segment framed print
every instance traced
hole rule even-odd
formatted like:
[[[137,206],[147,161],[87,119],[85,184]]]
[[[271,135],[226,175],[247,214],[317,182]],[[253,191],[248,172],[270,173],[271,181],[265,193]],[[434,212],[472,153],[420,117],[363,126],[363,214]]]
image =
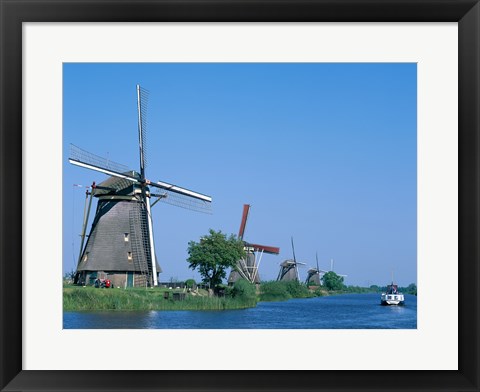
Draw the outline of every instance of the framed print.
[[[398,390],[478,390],[478,137],[479,137],[479,6],[477,1],[347,1],[334,4],[321,0],[312,2],[24,2],[1,0],[1,390],[372,390],[394,387]],[[379,313],[380,295],[371,295],[376,301],[370,323],[334,325],[324,312],[305,323],[309,307],[294,316],[296,309],[284,310],[296,323],[245,325],[245,318],[234,318],[229,327],[191,321],[180,326],[160,325],[163,313],[156,308],[127,324],[114,325],[112,315],[123,317],[120,310],[108,316],[108,325],[88,324],[88,300],[83,314],[81,309],[65,312],[65,291],[61,288],[66,265],[73,264],[72,279],[82,293],[128,292],[128,287],[143,284],[146,293],[150,287],[163,285],[162,302],[171,292],[179,299],[181,283],[169,272],[163,277],[154,271],[175,268],[165,260],[176,256],[155,257],[149,199],[173,198],[168,192],[210,202],[203,184],[219,195],[224,187],[233,192],[223,194],[223,200],[243,201],[232,196],[236,183],[225,180],[245,150],[232,148],[243,134],[250,147],[250,165],[243,163],[254,174],[247,195],[269,195],[261,180],[276,192],[269,202],[256,197],[253,206],[271,208],[271,238],[278,238],[278,228],[286,227],[285,253],[294,256],[279,274],[280,281],[293,261],[296,268],[304,232],[297,229],[288,207],[294,204],[293,196],[319,173],[331,172],[305,199],[298,196],[302,208],[310,203],[324,205],[309,217],[307,209],[294,209],[307,229],[308,224],[337,222],[321,233],[324,245],[338,242],[337,248],[356,253],[357,265],[330,261],[330,271],[346,274],[354,286],[375,276],[380,264],[366,263],[380,252],[386,265],[413,255],[404,284],[418,281],[418,296],[406,297],[410,320],[396,319],[400,327],[381,328],[399,314]],[[170,122],[162,122],[162,140],[154,139],[154,167],[185,169],[187,184],[174,179],[146,179],[142,117],[145,114],[145,87],[150,90],[150,102],[170,115]],[[69,220],[70,211],[86,201],[95,191],[99,204],[91,232],[82,229],[81,245],[69,246],[78,228]],[[108,183],[93,183],[85,201],[74,194],[68,167],[95,169],[118,179]],[[109,241],[92,246],[105,233],[115,232],[123,251],[110,259]],[[140,268],[139,238],[134,223],[145,230],[145,268]],[[140,146],[140,166],[136,152],[128,168],[111,165]],[[181,217],[167,217],[172,222],[179,220],[168,238],[173,244],[181,238]],[[269,247],[243,242],[243,250],[276,252],[269,237]],[[392,284],[382,299],[399,300],[397,285]],[[199,221],[198,247],[211,221]],[[139,136],[122,131],[128,121],[139,127]],[[124,216],[124,225],[99,223],[108,221],[108,216]],[[243,237],[249,207],[244,208],[239,236]],[[296,279],[309,282],[306,270],[295,269]],[[220,219],[234,209],[219,203]],[[274,269],[270,264],[258,268],[267,277]],[[107,159],[99,160],[94,153],[107,150]],[[192,131],[176,126],[183,119]],[[68,143],[84,145],[68,152]],[[340,122],[353,132],[341,133]],[[155,102],[157,90],[167,95]],[[285,147],[296,147],[305,153],[292,152]],[[166,121],[154,115],[149,118],[153,122]],[[248,278],[250,270],[237,267]],[[337,318],[352,317],[356,310]]]

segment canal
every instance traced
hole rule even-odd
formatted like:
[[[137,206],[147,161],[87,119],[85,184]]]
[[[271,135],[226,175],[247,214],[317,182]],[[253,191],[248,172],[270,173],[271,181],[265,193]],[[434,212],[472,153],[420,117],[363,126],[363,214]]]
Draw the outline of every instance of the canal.
[[[209,311],[159,311],[127,312],[121,311],[99,312],[64,312],[63,325],[64,329],[415,329],[417,325],[417,296],[405,295],[405,306],[397,307],[380,306],[380,294],[347,294],[342,295],[292,300],[280,302],[259,302],[257,307],[241,310]]]

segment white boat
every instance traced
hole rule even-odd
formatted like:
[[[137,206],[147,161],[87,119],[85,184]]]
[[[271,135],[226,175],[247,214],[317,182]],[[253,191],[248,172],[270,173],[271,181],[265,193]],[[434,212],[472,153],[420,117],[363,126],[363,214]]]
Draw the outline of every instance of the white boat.
[[[404,300],[404,295],[402,293],[398,292],[398,286],[394,284],[393,285],[393,281],[392,284],[387,286],[387,288],[386,292],[382,293],[381,296],[381,305],[385,305],[386,306],[390,305],[399,306],[404,305],[405,299]]]

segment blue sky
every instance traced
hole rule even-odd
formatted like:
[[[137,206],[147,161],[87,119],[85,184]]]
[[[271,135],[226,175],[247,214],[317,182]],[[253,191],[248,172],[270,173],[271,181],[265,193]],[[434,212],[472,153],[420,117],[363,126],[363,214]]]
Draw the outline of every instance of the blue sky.
[[[281,247],[280,256],[264,255],[260,265],[261,279],[276,279],[281,261],[293,257],[289,238],[294,237],[297,260],[308,264],[299,271],[303,280],[309,266],[314,266],[317,251],[321,268],[329,270],[331,258],[335,260],[335,272],[348,275],[344,282],[355,285],[387,284],[393,270],[399,285],[416,283],[417,221],[417,69],[414,63],[391,64],[253,63],[71,64],[63,65],[63,264],[65,272],[74,269],[79,250],[85,190],[72,184],[88,185],[105,180],[103,174],[68,164],[69,143],[74,144],[88,151],[139,170],[136,98],[136,83],[149,90],[148,119],[148,156],[147,179],[168,182],[212,196],[212,216],[160,203],[153,207],[154,231],[158,260],[163,270],[159,280],[200,278],[186,263],[188,241],[197,240],[211,228],[230,234],[238,234],[243,204],[252,204],[244,239],[251,242]]]

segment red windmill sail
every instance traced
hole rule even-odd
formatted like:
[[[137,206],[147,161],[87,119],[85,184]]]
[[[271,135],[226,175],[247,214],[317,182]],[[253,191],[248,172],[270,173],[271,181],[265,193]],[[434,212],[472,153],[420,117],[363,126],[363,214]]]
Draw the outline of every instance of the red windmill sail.
[[[253,251],[257,252],[260,251],[270,254],[279,254],[280,248],[278,247],[256,244],[244,241],[246,247],[253,248]],[[241,224],[240,225],[238,237],[243,240],[245,230],[250,208],[250,204],[244,204],[243,209]]]
[[[244,203],[241,222],[238,237],[243,241],[247,255],[245,260],[239,260],[237,264],[236,269],[231,272],[228,282],[232,283],[241,278],[248,280],[253,283],[257,283],[261,281],[258,272],[258,267],[263,253],[272,254],[280,254],[280,247],[269,246],[251,243],[243,240],[249,213],[250,205]],[[257,261],[256,253],[259,254]]]

